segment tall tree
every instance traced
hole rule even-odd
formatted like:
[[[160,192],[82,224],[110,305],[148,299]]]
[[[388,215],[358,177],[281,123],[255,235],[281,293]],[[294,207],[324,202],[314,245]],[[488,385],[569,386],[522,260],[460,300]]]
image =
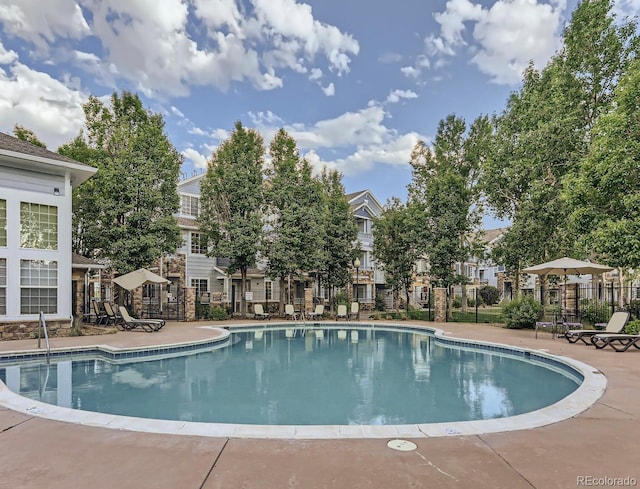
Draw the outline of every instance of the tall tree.
[[[349,205],[342,182],[342,176],[338,171],[325,169],[322,174],[322,183],[325,205],[324,232],[324,253],[323,262],[319,271],[321,283],[329,289],[330,307],[333,307],[333,289],[343,287],[350,283],[350,272],[354,259],[359,255],[359,250],[357,222]]]
[[[263,181],[263,169],[265,150],[262,137],[256,130],[244,128],[239,120],[229,138],[222,143],[212,155],[204,178],[201,184],[201,212],[198,218],[203,239],[208,244],[208,256],[226,257],[230,259],[229,274],[241,271],[240,295],[242,316],[246,316],[246,303],[245,290],[248,267],[255,266],[262,239]]]
[[[43,142],[38,139],[34,132],[18,124],[15,124],[13,131],[15,137],[21,140],[25,141],[42,148],[46,148],[46,146]]]
[[[97,174],[90,180],[90,184],[74,189],[74,243],[80,253],[108,259],[114,269],[122,273],[149,266],[165,252],[173,252],[180,243],[180,233],[173,214],[180,208],[177,187],[182,158],[165,134],[163,117],[144,108],[138,95],[123,91],[121,96],[114,92],[108,105],[93,95],[83,107],[86,120],[86,132],[59,149],[60,153],[98,168]]]
[[[270,144],[271,161],[267,171],[267,185],[265,197],[268,207],[265,217],[267,230],[264,243],[264,254],[268,264],[268,275],[280,281],[280,305],[281,313],[285,302],[285,280],[293,274],[317,270],[322,260],[324,205],[320,182],[312,176],[312,170],[308,161],[301,159],[295,141],[284,129],[280,129]]]
[[[448,288],[456,284],[465,285],[468,280],[464,274],[457,271],[455,265],[464,262],[475,250],[472,237],[479,224],[480,217],[476,206],[475,177],[478,158],[476,150],[479,140],[478,132],[483,132],[480,127],[483,122],[478,122],[473,141],[467,143],[466,124],[463,119],[451,115],[440,121],[433,149],[429,148],[424,142],[419,142],[414,149],[410,163],[413,170],[413,177],[409,187],[409,205],[417,218],[414,223],[417,227],[421,253],[429,257],[431,283]]]
[[[374,219],[373,232],[374,237],[373,246],[373,253],[384,272],[386,284],[392,287],[395,295],[403,291],[405,292],[406,307],[408,313],[409,305],[409,295],[414,276],[414,268],[417,261],[420,257],[418,242],[416,238],[416,229],[412,224],[415,218],[411,214],[412,208],[404,206],[398,198],[394,197],[387,202],[380,217]]]
[[[638,114],[638,102],[640,98],[640,59],[636,59],[629,67],[617,86],[613,96],[613,109],[599,117],[594,126],[589,153],[582,163],[580,172],[577,177],[567,181],[566,191],[573,208],[570,220],[577,235],[582,237],[579,243],[583,252],[590,251],[595,257],[612,266],[619,267],[622,272],[640,268],[640,169],[638,165],[640,158],[640,118]]]

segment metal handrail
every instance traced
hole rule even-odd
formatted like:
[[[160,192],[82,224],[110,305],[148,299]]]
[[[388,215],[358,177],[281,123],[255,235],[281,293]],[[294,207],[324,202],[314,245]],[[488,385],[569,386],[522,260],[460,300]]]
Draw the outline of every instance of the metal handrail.
[[[40,311],[39,317],[38,336],[38,349],[41,345],[41,336],[40,334],[41,328],[44,332],[46,347],[46,351],[47,365],[50,360],[50,347],[47,328],[46,323],[45,317],[43,311]]]

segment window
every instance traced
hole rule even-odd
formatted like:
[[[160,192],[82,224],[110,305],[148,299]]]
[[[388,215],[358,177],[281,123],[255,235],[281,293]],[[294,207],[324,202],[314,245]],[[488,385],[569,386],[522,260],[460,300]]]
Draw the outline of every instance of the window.
[[[41,311],[45,313],[57,313],[58,273],[58,265],[56,261],[34,260],[20,260],[20,283],[21,291],[20,308],[21,314],[36,314]]]
[[[273,285],[272,281],[265,280],[265,300],[270,301],[268,300],[272,300],[272,289],[273,291],[272,285]]]
[[[20,248],[28,248],[54,250],[58,250],[58,207],[25,202],[21,202],[20,207]]]
[[[208,279],[204,279],[192,278],[191,281],[191,287],[194,287],[196,290],[196,294],[199,296],[203,294],[207,294],[208,292],[208,287],[209,283]]]
[[[191,253],[194,254],[205,254],[205,249],[201,241],[201,234],[199,233],[191,233]]]
[[[7,276],[7,271],[6,258],[0,258],[0,315],[6,315],[6,298]]]
[[[187,216],[198,217],[199,213],[199,197],[190,196],[186,195],[181,195],[181,210],[182,214]]]
[[[7,213],[6,200],[0,200],[0,246],[7,246]]]

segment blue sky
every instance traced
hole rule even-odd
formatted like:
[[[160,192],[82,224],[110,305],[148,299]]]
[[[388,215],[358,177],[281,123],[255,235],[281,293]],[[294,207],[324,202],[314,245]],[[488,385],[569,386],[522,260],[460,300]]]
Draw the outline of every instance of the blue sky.
[[[370,188],[383,205],[392,195],[404,200],[411,175],[408,163],[412,148],[418,140],[432,141],[439,121],[452,112],[471,123],[478,115],[502,111],[509,93],[519,87],[522,70],[530,60],[542,68],[560,45],[562,30],[576,4],[576,0],[504,0],[475,2],[471,0],[366,0],[45,0],[11,0],[0,3],[0,131],[11,133],[16,122],[30,129],[53,150],[79,133],[84,121],[81,106],[90,95],[108,98],[115,89],[138,92],[148,109],[164,114],[168,136],[185,158],[183,172],[188,176],[201,169],[217,145],[226,138],[236,120],[261,131],[267,146],[276,130],[283,126],[298,142],[301,151],[319,171],[325,165],[342,171],[347,192]],[[634,15],[640,11],[640,0],[618,0],[616,8],[621,14]],[[497,224],[487,217],[484,224],[489,228]]]

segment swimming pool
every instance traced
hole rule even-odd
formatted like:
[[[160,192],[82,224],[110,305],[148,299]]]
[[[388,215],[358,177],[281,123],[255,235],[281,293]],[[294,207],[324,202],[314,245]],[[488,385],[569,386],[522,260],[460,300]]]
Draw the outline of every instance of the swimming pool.
[[[277,427],[287,437],[294,431],[307,435],[320,425],[334,425],[343,433],[389,433],[384,427],[412,427],[404,431],[418,431],[424,435],[426,426],[441,427],[447,434],[462,433],[459,422],[488,424],[504,418],[515,420],[524,413],[541,411],[579,389],[584,375],[563,361],[538,353],[495,345],[477,344],[430,334],[423,330],[373,327],[350,329],[345,325],[324,324],[314,328],[295,328],[283,326],[234,329],[232,341],[209,352],[191,351],[186,355],[150,361],[143,357],[105,361],[100,358],[86,358],[74,361],[61,357],[48,368],[44,365],[15,365],[3,370],[0,377],[23,396],[63,407],[143,418],[157,418],[185,422],[179,426],[201,425],[234,426],[234,433],[249,433],[252,426],[263,426],[272,435]],[[109,419],[109,424],[121,426],[125,421]],[[55,411],[54,406],[36,409]]]

